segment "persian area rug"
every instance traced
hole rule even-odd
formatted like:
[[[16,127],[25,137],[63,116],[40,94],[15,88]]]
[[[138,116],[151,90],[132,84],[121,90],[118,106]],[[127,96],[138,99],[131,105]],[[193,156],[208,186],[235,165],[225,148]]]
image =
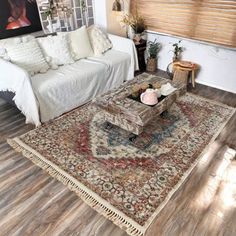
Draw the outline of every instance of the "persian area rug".
[[[129,141],[129,133],[117,127],[106,129],[98,110],[90,105],[79,108],[53,121],[14,139],[8,140],[9,144],[51,175],[63,183],[95,210],[113,222],[131,235],[139,236],[143,235],[173,194],[181,185],[207,149],[208,145],[214,140],[233,114],[236,109],[187,93],[176,101],[166,115],[157,117],[134,142]]]

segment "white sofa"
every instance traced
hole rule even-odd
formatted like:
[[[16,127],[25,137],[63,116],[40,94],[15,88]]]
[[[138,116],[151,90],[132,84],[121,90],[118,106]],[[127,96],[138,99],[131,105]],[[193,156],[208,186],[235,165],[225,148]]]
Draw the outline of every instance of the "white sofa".
[[[44,122],[59,116],[89,101],[98,95],[116,87],[125,81],[134,78],[134,71],[138,69],[138,62],[135,47],[132,40],[113,35],[108,35],[114,47],[101,56],[84,58],[69,65],[60,66],[58,70],[49,69],[45,74],[37,74],[31,77],[25,70],[7,61],[0,59],[0,91],[10,91],[16,93],[13,99],[16,105],[26,117],[26,123],[32,123],[37,126]]]

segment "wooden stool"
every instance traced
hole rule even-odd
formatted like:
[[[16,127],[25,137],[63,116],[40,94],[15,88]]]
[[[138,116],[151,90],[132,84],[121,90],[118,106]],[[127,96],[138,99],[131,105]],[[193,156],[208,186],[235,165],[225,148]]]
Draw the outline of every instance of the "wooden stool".
[[[187,85],[189,73],[189,71],[185,71],[176,69],[174,72],[173,79],[174,82],[181,83]]]
[[[199,69],[199,66],[197,64],[187,61],[177,61],[173,63],[173,69],[174,73],[178,70],[187,72],[191,72],[191,82],[193,87],[195,87],[195,71]]]

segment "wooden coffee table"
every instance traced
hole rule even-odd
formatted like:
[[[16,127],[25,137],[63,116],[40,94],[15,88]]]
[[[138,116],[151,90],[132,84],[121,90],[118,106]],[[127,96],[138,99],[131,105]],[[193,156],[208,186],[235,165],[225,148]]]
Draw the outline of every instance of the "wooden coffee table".
[[[186,84],[176,84],[170,80],[156,76],[144,73],[134,78],[132,81],[128,81],[118,88],[108,92],[94,99],[92,104],[99,108],[102,111],[101,114],[106,122],[107,128],[111,128],[112,124],[117,126],[130,132],[135,135],[138,135],[144,131],[146,125],[152,120],[156,117],[169,109],[171,105],[175,102],[178,97],[186,93]],[[132,87],[136,84],[141,84],[145,82],[151,84],[160,83],[160,86],[168,82],[172,84],[177,90],[165,97],[154,106],[149,106],[142,103],[136,100],[130,98],[132,91]]]

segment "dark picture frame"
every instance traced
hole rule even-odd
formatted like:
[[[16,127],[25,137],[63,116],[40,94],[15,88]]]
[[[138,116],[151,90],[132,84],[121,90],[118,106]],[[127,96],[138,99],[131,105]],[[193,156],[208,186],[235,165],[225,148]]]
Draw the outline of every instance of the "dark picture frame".
[[[16,36],[30,33],[43,30],[42,29],[42,27],[36,0],[0,0],[0,39],[2,39]]]

